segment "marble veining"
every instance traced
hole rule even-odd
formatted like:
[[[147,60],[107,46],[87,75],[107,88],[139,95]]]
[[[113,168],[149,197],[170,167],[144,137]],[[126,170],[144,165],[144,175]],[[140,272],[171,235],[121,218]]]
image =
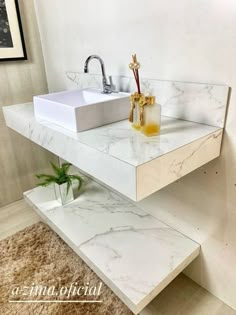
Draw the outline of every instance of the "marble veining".
[[[79,133],[75,133],[47,121],[37,121],[34,116],[32,103],[26,103],[3,108],[7,126],[79,168],[86,173],[133,200],[137,201],[142,199],[192,171],[219,156],[223,129],[207,125],[162,116],[161,135],[149,138],[133,130],[126,120]]]
[[[200,142],[198,146],[189,153],[189,155],[180,161],[178,161],[174,160],[172,164],[170,165],[169,170],[170,173],[175,173],[178,178],[182,177],[182,171],[185,164],[187,160],[191,159],[196,153],[197,152],[203,147],[205,143],[212,139],[216,139],[222,136],[221,132],[218,132],[220,133],[210,135]]]
[[[45,188],[39,187],[25,193],[25,198],[47,222],[86,262],[114,291],[134,313],[138,313],[180,272],[199,254],[200,246],[196,243],[145,212],[126,200],[85,176],[85,186],[78,199],[67,205],[61,207],[55,199],[53,187]]]
[[[32,104],[26,104],[16,105],[6,108],[5,111],[11,111],[11,113],[17,113],[18,116],[27,121],[25,128],[28,126],[28,131],[25,130],[29,138],[37,136],[37,143],[43,145],[46,141],[48,145],[53,142],[53,132],[59,132],[66,136],[68,141],[73,139],[83,144],[134,166],[139,166],[161,156],[215,132],[221,129],[220,128],[162,116],[161,136],[147,137],[142,134],[135,131],[131,128],[130,123],[126,120],[104,126],[79,133],[75,133],[49,122],[43,120],[39,121],[35,121]],[[41,132],[43,127],[47,128],[45,135]],[[22,124],[22,120],[19,120],[19,124]]]
[[[162,106],[162,114],[165,116],[216,126],[223,128],[224,127],[227,104],[228,99],[229,87],[224,85],[194,83],[171,81],[165,81],[154,79],[147,79],[143,78],[141,81],[142,91],[146,94],[156,95],[158,101]],[[89,87],[94,87],[101,88],[101,76],[94,74],[85,74],[81,72],[66,72],[65,77],[67,88],[71,89]],[[111,76],[113,83],[118,91],[131,92],[136,90],[134,79],[130,77],[120,76]]]

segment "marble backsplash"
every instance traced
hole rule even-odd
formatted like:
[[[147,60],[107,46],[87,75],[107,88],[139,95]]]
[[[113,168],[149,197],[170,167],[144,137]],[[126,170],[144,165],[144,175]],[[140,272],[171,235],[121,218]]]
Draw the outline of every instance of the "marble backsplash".
[[[142,92],[148,95],[155,95],[158,103],[162,104],[162,115],[175,118],[182,119],[195,122],[219,127],[224,128],[226,113],[229,91],[229,87],[224,85],[219,85],[196,83],[192,83],[172,81],[165,81],[153,79],[141,79],[141,84]],[[102,88],[102,76],[95,74],[87,74],[80,72],[66,72],[66,85],[68,89],[85,88],[89,87]],[[109,76],[116,90],[127,92],[132,92],[136,90],[134,78],[122,76]]]

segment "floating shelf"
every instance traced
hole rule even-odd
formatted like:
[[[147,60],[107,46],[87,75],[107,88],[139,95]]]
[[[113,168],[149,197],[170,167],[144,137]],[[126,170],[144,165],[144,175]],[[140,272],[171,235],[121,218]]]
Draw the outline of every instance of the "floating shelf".
[[[153,217],[118,195],[90,179],[85,178],[85,186],[78,199],[67,205],[61,207],[55,199],[53,187],[45,188],[39,187],[25,193],[25,199],[37,212],[43,219],[94,271],[135,314],[139,313],[149,302],[173,280],[184,268],[198,256],[200,249],[200,245]]]
[[[148,196],[219,156],[220,152],[223,130],[222,128],[162,116],[162,124],[161,135],[148,138],[132,129],[127,121],[122,121],[80,133],[74,133],[54,124],[44,121],[35,121],[32,103],[4,107],[3,109],[7,126],[41,146],[73,164],[86,173],[133,200],[138,201]]]

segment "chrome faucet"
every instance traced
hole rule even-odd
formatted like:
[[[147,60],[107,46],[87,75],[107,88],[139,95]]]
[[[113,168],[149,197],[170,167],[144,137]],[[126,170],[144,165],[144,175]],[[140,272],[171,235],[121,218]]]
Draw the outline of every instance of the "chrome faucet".
[[[88,73],[88,66],[89,62],[93,59],[97,59],[100,63],[102,72],[102,75],[103,93],[108,94],[114,92],[116,92],[112,90],[112,84],[108,84],[106,77],[105,70],[105,66],[103,60],[97,55],[90,55],[86,60],[84,66],[84,73]]]

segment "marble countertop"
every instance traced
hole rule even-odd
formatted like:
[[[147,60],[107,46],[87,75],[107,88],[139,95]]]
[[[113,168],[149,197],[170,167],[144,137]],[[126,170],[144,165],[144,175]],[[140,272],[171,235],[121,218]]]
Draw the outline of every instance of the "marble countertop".
[[[99,184],[85,177],[85,185],[79,197],[68,205],[62,206],[55,199],[53,187],[45,188],[39,187],[25,193],[25,198],[35,209],[38,213],[65,241],[98,275],[124,302],[134,313],[138,313],[193,260],[198,256],[200,248],[198,244],[145,212],[133,204]]]
[[[161,156],[199,139],[216,131],[222,129],[220,128],[201,124],[162,116],[161,127],[161,133],[159,136],[149,137],[144,136],[143,134],[132,129],[129,122],[125,120],[79,133],[75,133],[49,122],[43,120],[37,121],[34,116],[33,105],[31,104],[22,104],[7,107],[7,110],[14,111],[28,120],[29,126],[30,129],[38,123],[50,129],[61,133],[99,151],[123,161],[134,166],[139,166]]]
[[[6,124],[11,128],[38,144],[68,161],[87,173],[134,200],[139,200],[143,198],[208,162],[219,155],[223,130],[221,128],[162,116],[161,135],[153,137],[147,137],[131,128],[130,123],[126,120],[79,133],[74,133],[47,121],[37,121],[34,116],[33,103],[8,106],[3,108]],[[156,172],[158,178],[152,178]],[[151,176],[144,176],[149,172]],[[147,178],[145,184],[143,178]]]

